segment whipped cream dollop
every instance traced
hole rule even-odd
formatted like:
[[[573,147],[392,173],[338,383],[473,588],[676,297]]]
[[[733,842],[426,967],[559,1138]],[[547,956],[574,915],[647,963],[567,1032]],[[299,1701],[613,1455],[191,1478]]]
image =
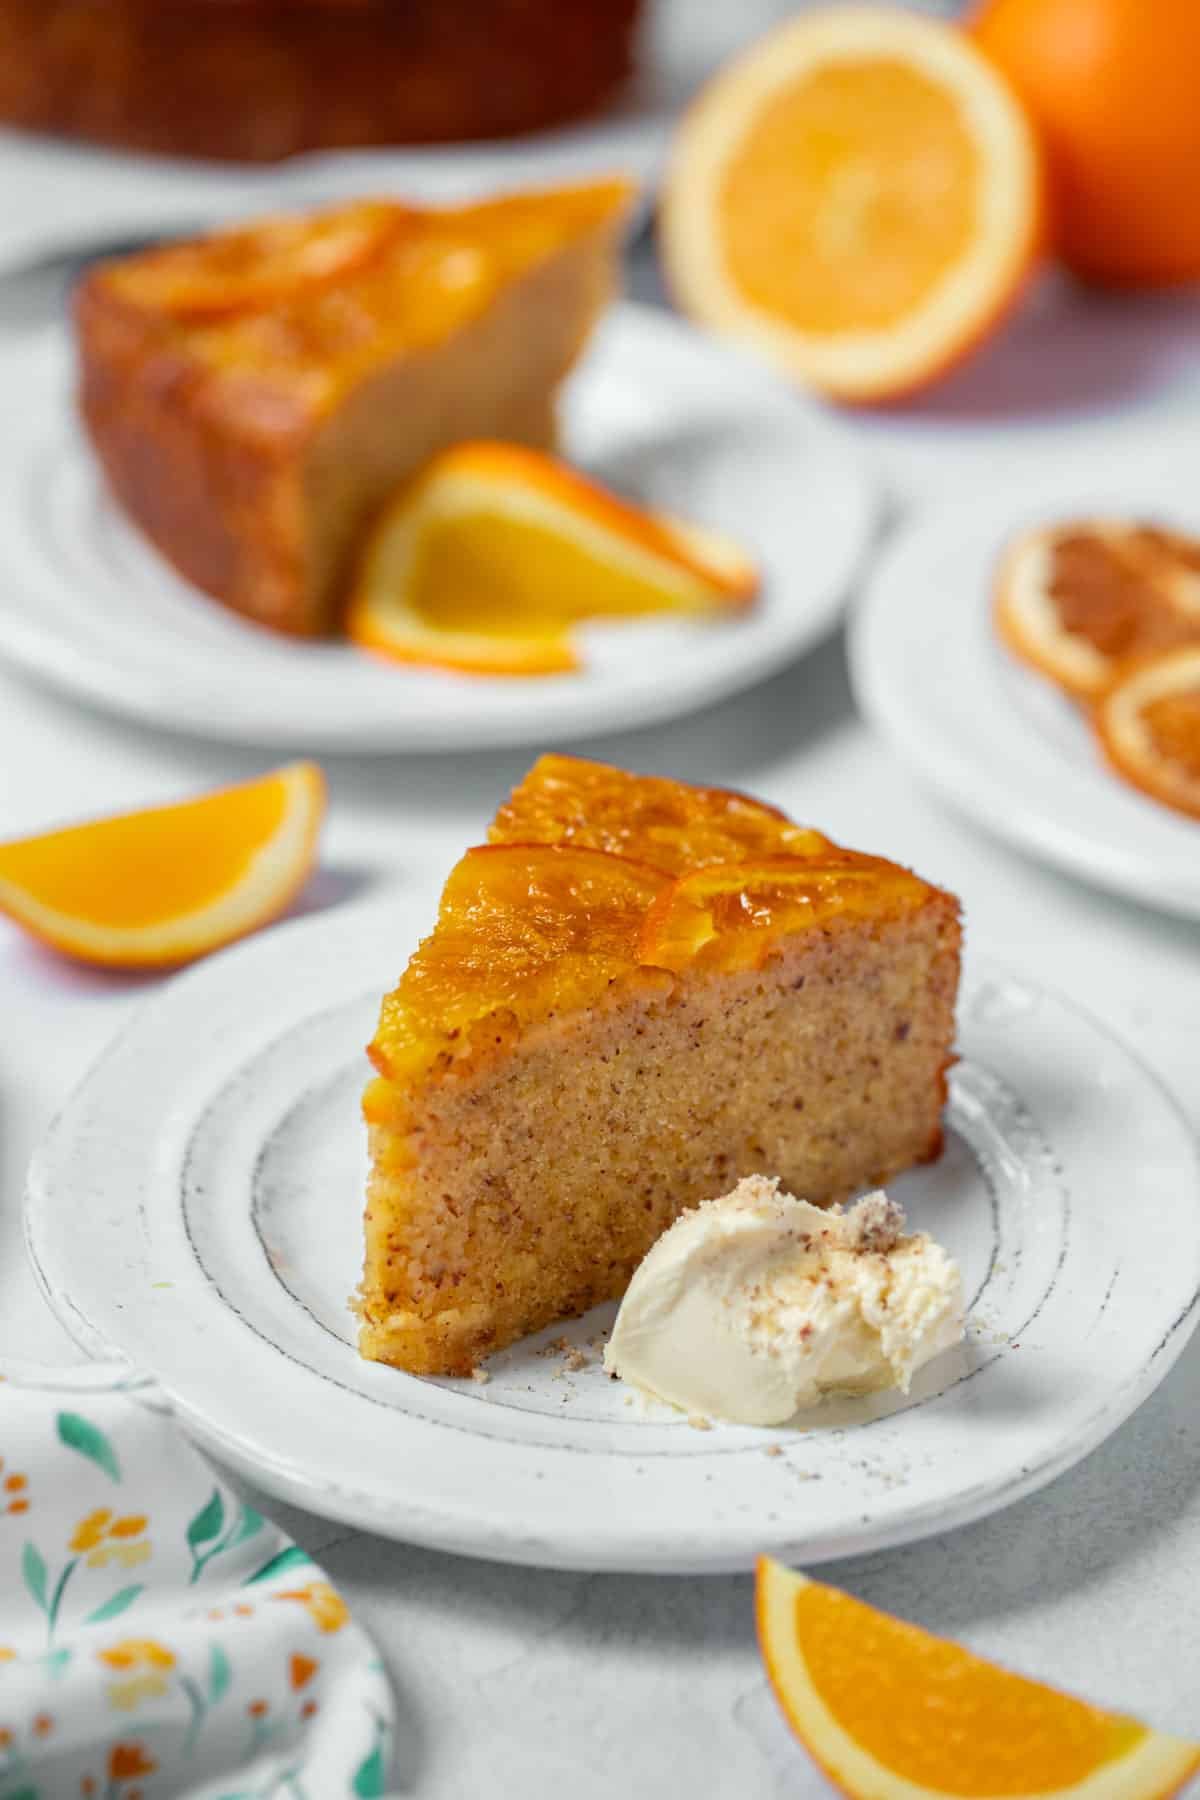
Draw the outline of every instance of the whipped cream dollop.
[[[626,1292],[604,1355],[605,1368],[648,1394],[697,1415],[756,1425],[779,1424],[833,1392],[866,1392],[893,1385],[906,1392],[916,1370],[964,1336],[964,1307],[960,1271],[946,1252],[924,1233],[906,1234],[903,1209],[882,1192],[871,1193],[848,1208],[821,1209],[780,1191],[778,1181],[755,1175],[742,1180],[732,1192],[683,1213],[647,1253]]]

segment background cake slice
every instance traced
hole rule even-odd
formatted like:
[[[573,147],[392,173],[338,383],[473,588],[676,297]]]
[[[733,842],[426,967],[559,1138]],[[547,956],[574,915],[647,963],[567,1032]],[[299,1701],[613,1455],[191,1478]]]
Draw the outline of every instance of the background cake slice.
[[[617,247],[629,188],[615,181],[508,197],[454,209],[421,209],[390,201],[366,201],[305,216],[273,219],[101,265],[84,280],[76,296],[80,411],[114,496],[163,554],[193,583],[249,618],[289,633],[311,635],[334,627],[349,567],[372,515],[429,457],[467,438],[495,438],[544,448],[553,442],[555,393],[616,286]]]
[[[939,1154],[961,947],[957,901],[894,863],[845,851],[746,797],[547,756],[499,812],[490,844],[470,850],[448,877],[436,925],[385,1002],[370,1053],[378,1073],[364,1097],[371,1149],[360,1345],[363,1355],[417,1372],[467,1372],[482,1357],[531,1331],[622,1293],[643,1255],[678,1213],[754,1172],[779,1177],[794,1194],[825,1205]]]

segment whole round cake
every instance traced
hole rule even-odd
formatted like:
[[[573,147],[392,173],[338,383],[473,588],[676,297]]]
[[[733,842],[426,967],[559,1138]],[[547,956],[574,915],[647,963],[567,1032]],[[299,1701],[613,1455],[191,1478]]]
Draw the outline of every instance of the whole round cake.
[[[262,161],[309,150],[513,135],[557,124],[595,109],[610,97],[631,70],[638,0],[358,0],[0,0],[0,121],[149,151]]]

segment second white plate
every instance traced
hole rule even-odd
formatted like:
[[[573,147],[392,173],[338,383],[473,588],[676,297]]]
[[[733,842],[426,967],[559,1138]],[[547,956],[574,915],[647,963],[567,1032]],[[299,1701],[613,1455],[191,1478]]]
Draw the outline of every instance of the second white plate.
[[[212,960],[168,986],[126,1030],[66,1109],[32,1167],[26,1218],[30,1247],[46,1296],[89,1355],[126,1360],[159,1383],[189,1430],[276,1495],[369,1529],[463,1553],[546,1566],[682,1572],[744,1568],[763,1550],[808,1563],[943,1531],[1009,1503],[1063,1471],[1114,1429],[1163,1377],[1193,1329],[1200,1283],[1200,1212],[1192,1135],[1151,1077],[1092,1021],[1054,997],[977,960],[964,987],[945,1156],[893,1185],[916,1225],[933,1231],[961,1262],[972,1307],[966,1344],[922,1371],[912,1393],[830,1405],[784,1431],[724,1426],[701,1432],[664,1407],[645,1415],[601,1369],[596,1341],[613,1309],[601,1309],[565,1329],[587,1360],[578,1370],[550,1348],[560,1326],[493,1359],[490,1382],[419,1379],[357,1358],[349,1297],[359,1278],[365,1157],[359,1099],[378,999],[429,922],[437,895],[430,889],[277,930]],[[1129,1230],[1130,1193],[1154,1194],[1154,1231]]]
[[[1153,519],[1200,536],[1200,500],[1181,451],[1139,453],[1051,479],[1044,476],[985,499],[937,508],[902,530],[883,555],[852,618],[850,649],[855,691],[862,709],[921,775],[988,829],[1060,867],[1146,904],[1200,918],[1200,823],[1172,812],[1121,781],[1105,764],[1080,710],[1048,682],[1023,667],[999,642],[992,620],[994,574],[1005,543],[1019,531],[1042,522],[1107,515]]]
[[[164,728],[262,745],[362,753],[475,748],[576,739],[678,716],[748,686],[816,642],[833,626],[871,531],[875,510],[866,480],[838,430],[782,394],[773,380],[662,312],[623,305],[610,316],[566,394],[566,454],[628,494],[730,532],[760,559],[765,577],[761,603],[743,617],[720,622],[650,620],[590,628],[583,636],[589,666],[577,674],[533,679],[488,679],[384,664],[346,645],[298,643],[247,625],[182,582],[124,519],[104,491],[70,411],[68,345],[59,331],[0,362],[7,407],[0,471],[0,657],[86,700]]]

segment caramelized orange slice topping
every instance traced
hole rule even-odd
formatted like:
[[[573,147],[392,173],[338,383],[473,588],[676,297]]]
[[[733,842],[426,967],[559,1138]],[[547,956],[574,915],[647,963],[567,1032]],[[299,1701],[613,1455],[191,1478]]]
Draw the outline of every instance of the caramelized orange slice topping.
[[[756,1605],[760,1646],[772,1685],[789,1724],[813,1757],[850,1800],[1054,1800],[1167,1800],[1200,1766],[1200,1746],[1154,1732],[1131,1717],[1107,1711],[996,1666],[961,1648],[764,1557],[757,1566]]]
[[[179,318],[199,318],[264,309],[345,278],[363,267],[399,233],[410,213],[398,202],[366,200],[324,211],[259,219],[243,228],[168,246],[128,262],[115,263],[107,274],[111,285],[141,306]]]
[[[831,849],[830,841],[817,831],[795,825],[780,810],[731,790],[687,785],[669,779],[637,776],[601,763],[555,754],[542,755],[497,815],[489,835],[493,842],[562,842],[624,855],[672,874],[724,862],[742,862],[761,855],[815,855]]]
[[[585,620],[622,620],[650,614],[701,615],[745,607],[758,587],[755,567],[731,543],[717,535],[636,507],[548,455],[505,443],[471,442],[442,453],[386,508],[371,537],[351,599],[346,627],[353,641],[390,659],[495,675],[553,674],[580,666],[571,628]]]
[[[1027,533],[1012,546],[1002,567],[997,600],[997,621],[1002,635],[1017,654],[1080,698],[1092,698],[1104,692],[1127,662],[1186,641],[1200,641],[1200,542],[1150,525],[1109,522],[1073,522]]]
[[[635,947],[646,911],[669,881],[662,873],[632,860],[573,845],[485,845],[469,850],[452,871],[442,895],[436,932],[424,940],[385,1006],[370,1054],[380,1072],[394,1079],[401,1070],[427,1061],[450,1040],[449,1056],[472,1054],[479,1048],[469,1029],[481,1020],[495,1021],[498,1040],[506,1012],[514,1023],[546,1015],[559,999],[571,1005],[597,994],[636,964]]]
[[[1161,803],[1200,819],[1200,642],[1178,649],[1134,667],[1114,685],[1098,706],[1094,720],[1098,736],[1111,763],[1125,778]]]
[[[646,964],[674,970],[692,963],[728,968],[757,966],[780,934],[819,925],[839,915],[868,911],[877,915],[881,896],[886,895],[897,911],[917,907],[929,896],[927,883],[882,859],[837,852],[825,859],[769,858],[752,865],[721,865],[686,874],[658,897],[647,913],[639,938],[639,959]]]

